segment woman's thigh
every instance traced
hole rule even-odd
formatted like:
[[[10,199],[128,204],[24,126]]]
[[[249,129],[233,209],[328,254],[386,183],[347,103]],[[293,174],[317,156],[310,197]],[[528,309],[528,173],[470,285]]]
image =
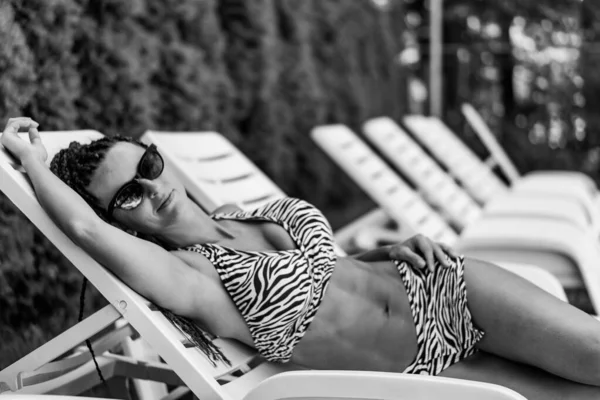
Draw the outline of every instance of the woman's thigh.
[[[440,376],[497,384],[514,390],[530,400],[584,400],[600,398],[600,387],[586,385],[555,376],[538,368],[515,362],[481,351],[451,366],[442,372]]]
[[[485,331],[485,336],[478,344],[478,348],[501,357],[535,366],[552,373],[568,379],[589,384],[600,385],[600,322],[593,317],[543,291],[536,286],[514,274],[494,265],[482,261],[467,259],[465,263],[465,278],[467,289],[467,301],[475,324]]]

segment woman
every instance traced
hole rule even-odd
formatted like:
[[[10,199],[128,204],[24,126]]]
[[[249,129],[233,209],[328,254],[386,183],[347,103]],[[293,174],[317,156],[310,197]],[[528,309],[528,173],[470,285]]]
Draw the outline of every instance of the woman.
[[[21,161],[32,182],[41,205],[69,237],[138,292],[161,307],[187,319],[217,335],[236,339],[256,348],[266,359],[282,362],[291,361],[315,369],[350,369],[432,374],[495,383],[512,388],[530,399],[600,398],[600,323],[594,318],[557,299],[524,280],[493,265],[456,256],[451,249],[418,235],[399,245],[377,249],[352,257],[334,256],[331,229],[320,212],[304,201],[285,198],[248,213],[227,205],[209,216],[186,196],[184,188],[164,162],[156,148],[122,138],[105,138],[85,146],[73,144],[54,158],[51,172],[45,165],[47,154],[37,131],[38,124],[29,118],[9,119],[0,142]],[[28,129],[31,144],[18,138],[18,129]]]

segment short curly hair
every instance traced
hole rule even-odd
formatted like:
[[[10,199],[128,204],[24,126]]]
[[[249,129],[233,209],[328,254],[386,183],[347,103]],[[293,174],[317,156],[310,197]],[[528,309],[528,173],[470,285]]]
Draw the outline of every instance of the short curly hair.
[[[116,136],[107,136],[85,144],[80,143],[75,141],[70,143],[69,147],[61,150],[55,155],[51,162],[50,167],[51,171],[65,183],[79,194],[95,211],[99,216],[106,220],[108,220],[107,211],[100,207],[98,198],[89,192],[86,188],[90,184],[93,174],[105,157],[107,152],[117,143],[122,142],[127,142],[139,145],[144,148],[148,147],[145,143],[126,136],[114,135]]]

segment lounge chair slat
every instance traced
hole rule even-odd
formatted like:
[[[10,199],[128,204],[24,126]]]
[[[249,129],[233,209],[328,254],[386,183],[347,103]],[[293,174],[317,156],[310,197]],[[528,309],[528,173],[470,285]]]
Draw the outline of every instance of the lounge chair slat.
[[[120,313],[111,305],[108,305],[61,334],[50,341],[39,347],[36,351],[31,353],[12,364],[0,372],[0,382],[6,383],[11,390],[16,390],[21,388],[19,374],[26,372],[32,371],[57,358],[91,336],[99,332],[113,323],[121,317]]]
[[[84,351],[77,353],[56,361],[48,363],[38,368],[34,371],[28,372],[21,372],[20,377],[21,383],[20,387],[38,383],[52,378],[59,375],[65,371],[75,368],[92,359],[92,356],[86,347]],[[110,333],[91,343],[92,348],[95,354],[99,355],[104,353],[119,346],[125,338],[132,336],[134,332],[132,328],[129,324],[124,324],[123,326],[112,331]]]

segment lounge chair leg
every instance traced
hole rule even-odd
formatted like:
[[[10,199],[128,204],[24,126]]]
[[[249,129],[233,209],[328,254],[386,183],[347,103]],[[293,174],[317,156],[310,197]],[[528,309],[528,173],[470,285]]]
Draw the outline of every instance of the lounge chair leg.
[[[20,377],[20,373],[25,372],[32,371],[45,364],[50,362],[70,350],[74,347],[113,323],[121,318],[121,314],[111,305],[108,305],[103,308],[27,355],[0,372],[0,382],[5,384],[0,385],[0,392],[5,391],[7,386],[9,390],[14,391],[21,388]]]

